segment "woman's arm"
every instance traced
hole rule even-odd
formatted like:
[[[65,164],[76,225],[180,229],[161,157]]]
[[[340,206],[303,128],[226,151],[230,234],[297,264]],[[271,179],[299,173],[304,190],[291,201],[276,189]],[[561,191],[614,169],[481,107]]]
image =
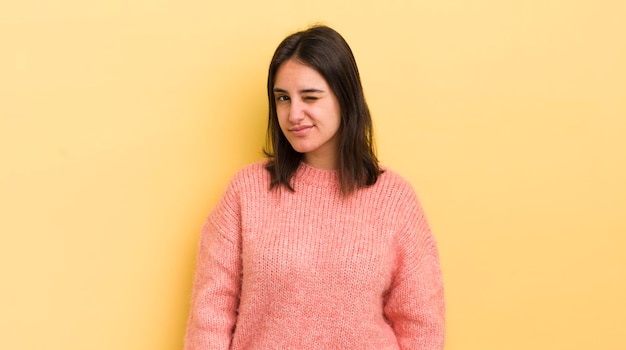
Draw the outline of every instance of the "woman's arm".
[[[397,259],[396,273],[386,299],[384,310],[385,315],[392,325],[401,349],[424,350],[442,350],[444,345],[445,315],[443,285],[437,248],[424,214],[415,197],[406,206],[405,224],[396,241]]]
[[[218,204],[209,216],[202,230],[200,241],[197,264],[192,294],[191,312],[189,317],[185,339],[185,350],[201,349],[203,350],[214,349],[224,350],[229,349],[236,318],[241,284],[240,208],[238,200],[231,184]]]

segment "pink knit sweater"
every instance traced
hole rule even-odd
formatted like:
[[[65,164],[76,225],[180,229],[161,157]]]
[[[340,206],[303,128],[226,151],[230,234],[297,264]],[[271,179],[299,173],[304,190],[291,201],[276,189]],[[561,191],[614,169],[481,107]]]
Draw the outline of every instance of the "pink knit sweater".
[[[269,190],[269,176],[263,161],[244,168],[236,174],[203,227],[185,343],[185,349],[421,349],[442,349],[444,340],[444,298],[437,248],[422,209],[411,186],[397,174],[387,169],[373,186],[358,190],[348,198],[341,195],[336,171],[321,170],[302,163],[292,180],[295,192],[284,189]]]

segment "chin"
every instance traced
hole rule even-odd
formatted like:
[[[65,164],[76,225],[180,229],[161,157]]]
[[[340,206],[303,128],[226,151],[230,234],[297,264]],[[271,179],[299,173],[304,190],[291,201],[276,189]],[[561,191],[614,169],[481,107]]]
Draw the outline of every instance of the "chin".
[[[306,153],[311,151],[315,148],[307,145],[298,144],[294,144],[292,143],[291,145],[294,150],[299,153]]]

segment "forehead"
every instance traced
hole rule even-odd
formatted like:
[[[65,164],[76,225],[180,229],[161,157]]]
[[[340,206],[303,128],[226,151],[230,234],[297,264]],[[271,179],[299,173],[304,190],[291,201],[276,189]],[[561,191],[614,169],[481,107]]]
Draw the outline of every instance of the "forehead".
[[[293,59],[290,59],[281,65],[277,71],[273,87],[287,90],[288,89],[295,89],[312,88],[314,87],[320,89],[322,88],[327,89],[328,85],[326,81],[322,75],[314,69]]]

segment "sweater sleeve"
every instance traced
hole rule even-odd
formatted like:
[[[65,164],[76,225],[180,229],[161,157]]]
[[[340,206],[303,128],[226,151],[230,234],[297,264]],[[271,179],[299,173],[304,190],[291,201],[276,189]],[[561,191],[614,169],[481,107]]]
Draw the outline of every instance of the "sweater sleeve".
[[[437,247],[422,209],[413,191],[404,205],[403,203],[400,231],[395,241],[396,253],[396,272],[393,278],[391,287],[385,299],[384,313],[394,330],[401,349],[426,350],[438,350],[443,349],[444,343],[445,313],[443,287]]]
[[[223,196],[209,216],[202,229],[199,246],[197,263],[192,293],[191,308],[185,338],[185,350],[229,349],[237,315],[241,281],[240,204],[232,181]]]

